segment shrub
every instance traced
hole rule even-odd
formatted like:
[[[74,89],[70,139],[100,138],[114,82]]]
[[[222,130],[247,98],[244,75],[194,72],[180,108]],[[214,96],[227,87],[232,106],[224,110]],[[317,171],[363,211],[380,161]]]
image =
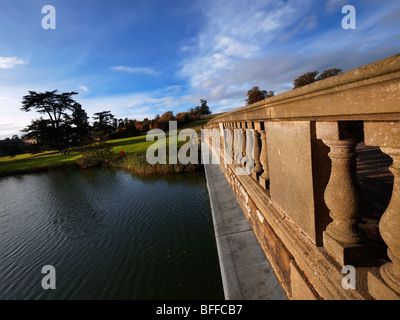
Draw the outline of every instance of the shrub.
[[[78,166],[85,168],[99,166],[106,164],[112,156],[112,146],[104,141],[100,141],[86,146],[82,149],[82,158],[78,160]]]

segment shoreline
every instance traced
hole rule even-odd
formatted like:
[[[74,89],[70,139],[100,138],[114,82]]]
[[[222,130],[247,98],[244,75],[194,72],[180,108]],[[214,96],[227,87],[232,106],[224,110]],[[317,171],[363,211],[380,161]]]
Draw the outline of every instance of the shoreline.
[[[122,163],[118,161],[90,167],[91,168],[105,168],[113,170],[122,170],[135,175],[144,177],[156,174],[164,175],[180,173],[187,173],[200,171],[203,167],[203,164],[192,164],[190,163],[185,165],[181,164],[157,164],[153,165],[143,162],[138,164],[132,163]],[[86,169],[80,166],[77,161],[72,163],[49,166],[35,167],[2,172],[0,172],[0,179],[13,176],[17,176],[27,174],[31,174],[49,172],[53,172],[69,170]],[[141,153],[134,153],[129,156],[141,157]]]

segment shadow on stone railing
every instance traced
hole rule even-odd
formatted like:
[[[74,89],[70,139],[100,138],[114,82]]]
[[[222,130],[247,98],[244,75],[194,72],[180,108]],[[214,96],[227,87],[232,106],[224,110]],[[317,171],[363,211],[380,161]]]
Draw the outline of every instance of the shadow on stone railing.
[[[400,194],[399,174],[400,164],[400,54],[324,80],[215,117],[207,125],[209,134],[205,139],[220,159],[220,164],[257,236],[264,251],[274,268],[288,296],[293,299],[400,299],[400,207],[398,201]],[[374,192],[369,192],[367,198],[359,180],[357,169],[357,147],[361,144],[378,147],[394,161],[390,169],[394,177],[390,201],[381,218],[374,205]],[[379,231],[383,241],[370,240],[361,227],[364,219],[371,220],[375,215],[379,221]],[[381,258],[382,243],[388,253],[386,261]]]

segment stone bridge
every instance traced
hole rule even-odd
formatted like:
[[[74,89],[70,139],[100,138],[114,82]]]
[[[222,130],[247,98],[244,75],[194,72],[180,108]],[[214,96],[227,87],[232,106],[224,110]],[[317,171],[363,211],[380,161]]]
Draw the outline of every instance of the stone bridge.
[[[204,137],[224,174],[267,259],[270,263],[288,299],[346,299],[353,300],[376,299],[400,299],[400,72],[400,54],[279,95],[216,117],[209,122],[205,128],[208,133]]]

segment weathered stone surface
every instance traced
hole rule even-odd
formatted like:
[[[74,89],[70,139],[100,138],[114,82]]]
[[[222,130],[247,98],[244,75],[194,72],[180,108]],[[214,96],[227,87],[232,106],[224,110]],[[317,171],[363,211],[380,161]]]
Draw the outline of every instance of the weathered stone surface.
[[[392,197],[386,210],[380,219],[379,228],[383,239],[388,246],[387,252],[391,262],[384,264],[380,269],[380,275],[388,287],[400,296],[400,241],[399,241],[400,227],[400,140],[399,136],[400,130],[400,123],[387,123],[377,122],[375,123],[366,123],[366,142],[380,146],[382,151],[390,156],[393,160],[393,164],[389,168],[394,177]],[[370,288],[374,290],[372,283]]]
[[[283,121],[281,122],[267,122],[265,126],[267,134],[266,139],[268,142],[268,162],[270,181],[270,189],[271,197],[276,204],[285,211],[288,215],[315,244],[322,245],[322,232],[329,221],[328,213],[326,208],[323,204],[323,193],[314,193],[314,183],[317,181],[325,181],[330,172],[318,171],[319,176],[315,176],[315,172],[312,166],[319,166],[322,170],[326,165],[320,166],[312,161],[317,161],[326,162],[326,149],[318,148],[312,149],[316,145],[312,124],[308,121]],[[312,153],[324,154],[319,158]]]
[[[309,282],[304,276],[304,275],[298,268],[292,260],[290,264],[291,284],[292,294],[291,296],[293,300],[320,300],[321,298]]]
[[[387,285],[379,274],[380,273],[369,272],[368,275],[368,281],[369,291],[372,296],[377,300],[400,300],[400,296],[389,287]]]
[[[270,122],[266,123],[268,147],[268,157],[270,180],[270,191],[272,200],[300,227],[309,238],[315,241],[314,210],[314,204],[312,178],[311,157],[311,145],[310,122]]]
[[[349,244],[338,240],[334,238],[328,233],[324,231],[324,246],[335,258],[341,266],[347,265],[358,266],[366,266],[375,265],[377,258],[377,250],[376,245],[368,243],[356,244]]]
[[[325,190],[325,202],[330,211],[330,215],[333,220],[327,227],[324,233],[324,246],[335,258],[342,266],[349,264],[354,266],[371,265],[376,263],[377,255],[377,251],[374,245],[369,244],[366,236],[358,225],[365,210],[366,201],[356,174],[357,170],[356,165],[356,145],[362,140],[362,123],[358,122],[317,122],[316,129],[317,138],[321,139],[330,149],[329,156],[332,162],[330,178]]]
[[[267,150],[268,150],[267,146],[267,142],[266,133],[264,129],[264,123],[259,127],[263,128],[259,130],[260,134],[261,142],[260,161],[262,166],[263,171],[260,177],[259,178],[259,182],[261,186],[265,189],[269,189],[269,172],[268,159]]]

